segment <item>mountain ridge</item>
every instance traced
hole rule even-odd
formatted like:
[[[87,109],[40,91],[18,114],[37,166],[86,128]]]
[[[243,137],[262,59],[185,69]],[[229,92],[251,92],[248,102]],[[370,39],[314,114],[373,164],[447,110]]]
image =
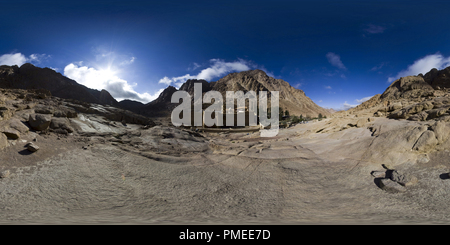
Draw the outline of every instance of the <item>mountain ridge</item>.
[[[49,68],[43,68],[37,67],[30,63],[26,63],[21,66],[0,66],[0,87],[11,89],[44,89],[50,91],[51,95],[66,99],[72,99],[90,103],[94,103],[112,106],[128,110],[145,116],[156,117],[166,117],[170,116],[171,112],[177,105],[177,103],[171,103],[172,94],[177,91],[185,91],[192,95],[194,90],[194,83],[202,83],[202,94],[212,90],[220,92],[225,97],[226,91],[241,91],[245,92],[250,91],[280,91],[280,107],[283,111],[288,110],[291,115],[316,117],[320,114],[325,115],[331,115],[330,111],[323,108],[315,104],[310,98],[306,96],[304,91],[294,88],[287,82],[281,79],[276,79],[267,75],[264,71],[256,69],[247,71],[230,73],[216,81],[206,82],[208,81],[194,79],[188,80],[178,89],[172,86],[168,86],[156,99],[146,104],[137,101],[129,100],[124,100],[120,102],[113,98],[108,91],[91,89]]]

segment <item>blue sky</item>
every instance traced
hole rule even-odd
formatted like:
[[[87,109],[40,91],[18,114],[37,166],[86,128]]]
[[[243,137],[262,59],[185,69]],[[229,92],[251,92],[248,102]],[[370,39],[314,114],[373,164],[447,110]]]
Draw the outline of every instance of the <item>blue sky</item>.
[[[146,103],[153,99],[168,85],[178,86],[188,78],[201,78],[214,82],[229,73],[252,69],[262,69],[272,76],[285,80],[295,87],[303,90],[314,102],[323,107],[339,109],[358,104],[371,96],[383,92],[392,81],[401,76],[425,73],[432,68],[441,69],[450,65],[450,1],[319,1],[263,1],[100,1],[1,1],[0,30],[0,64],[21,64],[29,62],[41,67],[49,67],[89,87],[97,89],[105,88],[118,100],[129,98]]]

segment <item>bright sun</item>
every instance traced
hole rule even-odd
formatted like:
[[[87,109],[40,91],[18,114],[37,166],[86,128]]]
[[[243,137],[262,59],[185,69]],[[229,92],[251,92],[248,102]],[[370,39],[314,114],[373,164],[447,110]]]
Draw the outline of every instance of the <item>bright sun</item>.
[[[112,70],[109,68],[105,69],[103,69],[99,70],[101,76],[107,79],[110,79],[116,76],[116,72]]]

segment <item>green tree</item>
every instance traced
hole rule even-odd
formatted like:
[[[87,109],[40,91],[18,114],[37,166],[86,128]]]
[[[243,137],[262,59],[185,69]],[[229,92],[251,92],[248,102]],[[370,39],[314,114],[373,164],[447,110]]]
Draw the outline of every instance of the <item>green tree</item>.
[[[323,117],[324,116],[320,113],[319,112],[318,119],[322,119]]]

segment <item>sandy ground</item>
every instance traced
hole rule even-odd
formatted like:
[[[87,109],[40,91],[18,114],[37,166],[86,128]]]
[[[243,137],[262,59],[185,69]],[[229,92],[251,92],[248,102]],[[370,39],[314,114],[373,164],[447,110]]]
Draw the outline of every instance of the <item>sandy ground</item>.
[[[439,151],[429,155],[430,161],[422,165],[414,164],[408,170],[420,181],[403,193],[389,193],[379,188],[370,173],[375,170],[382,170],[381,163],[365,162],[363,148],[373,137],[368,128],[352,128],[336,134],[307,134],[314,126],[310,124],[281,130],[278,136],[273,138],[260,138],[258,133],[222,134],[196,134],[188,131],[162,126],[146,129],[131,125],[116,128],[114,132],[105,128],[66,136],[52,134],[44,135],[32,132],[18,140],[10,141],[10,146],[1,151],[1,170],[10,170],[11,174],[8,178],[0,179],[0,222],[10,224],[227,224],[436,224],[450,222],[450,180],[444,177],[450,167],[446,160],[450,155],[449,151]],[[25,144],[36,139],[41,149],[32,155],[25,150]],[[359,143],[360,148],[349,147]],[[349,148],[355,152],[347,155]]]

